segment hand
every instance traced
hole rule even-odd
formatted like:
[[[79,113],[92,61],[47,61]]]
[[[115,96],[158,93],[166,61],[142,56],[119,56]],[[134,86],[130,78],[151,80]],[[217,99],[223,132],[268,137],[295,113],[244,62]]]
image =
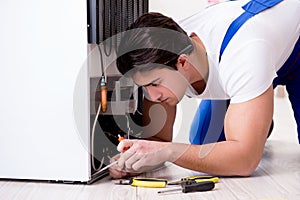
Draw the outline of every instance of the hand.
[[[139,175],[138,173],[130,173],[122,170],[122,168],[119,168],[118,165],[115,165],[109,168],[109,170],[110,176],[115,179],[118,179],[127,177],[131,177]],[[110,159],[110,161],[111,163],[117,161],[119,159],[120,155],[121,154],[117,154],[117,155]]]
[[[171,161],[171,151],[170,147],[171,143],[142,140],[127,140],[125,139],[119,143],[117,148],[120,153],[121,151],[120,157],[118,161],[118,165],[119,169],[126,169],[127,172],[145,172],[146,170],[153,169],[153,167],[163,164],[166,161]],[[125,149],[129,149],[126,152]]]

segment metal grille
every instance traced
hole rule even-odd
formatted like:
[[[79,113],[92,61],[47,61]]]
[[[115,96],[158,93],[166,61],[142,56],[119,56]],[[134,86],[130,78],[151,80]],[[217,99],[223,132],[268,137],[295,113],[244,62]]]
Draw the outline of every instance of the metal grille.
[[[96,43],[98,44],[103,41],[120,32],[125,31],[130,24],[134,22],[137,18],[143,14],[148,12],[148,0],[88,0],[88,37],[89,35],[88,42],[91,43]]]

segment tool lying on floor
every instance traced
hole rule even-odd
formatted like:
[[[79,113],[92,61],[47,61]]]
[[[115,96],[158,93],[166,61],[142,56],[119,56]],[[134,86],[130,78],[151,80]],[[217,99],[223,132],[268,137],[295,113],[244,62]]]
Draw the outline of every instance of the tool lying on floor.
[[[175,185],[184,184],[186,182],[193,180],[197,183],[201,182],[210,181],[211,181],[215,183],[219,182],[219,178],[215,176],[192,176],[183,178],[179,181],[169,182],[168,185]]]
[[[208,176],[191,176],[180,179],[179,181],[169,182],[168,185],[181,185],[181,188],[171,189],[157,192],[159,193],[163,193],[177,191],[182,190],[183,194],[184,193],[199,191],[207,191],[211,190],[215,187],[215,183],[219,182],[219,178],[215,176],[211,176],[207,175]]]
[[[215,183],[212,181],[206,181],[197,183],[195,180],[189,180],[182,184],[181,183],[181,188],[171,189],[160,191],[157,192],[160,193],[165,193],[169,192],[180,191],[180,190],[184,193],[194,192],[203,191],[208,191],[212,190],[215,186]]]
[[[132,178],[128,180],[122,180],[122,179],[115,183],[116,184],[125,185],[129,185],[139,187],[157,188],[162,188],[166,187],[166,186],[168,182],[166,179],[148,178]]]

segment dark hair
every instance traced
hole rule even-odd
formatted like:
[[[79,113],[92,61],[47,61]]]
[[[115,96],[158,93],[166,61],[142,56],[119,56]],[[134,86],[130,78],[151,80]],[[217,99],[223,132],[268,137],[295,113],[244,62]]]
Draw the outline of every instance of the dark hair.
[[[166,67],[166,64],[173,69],[177,70],[176,65],[179,54],[192,52],[193,48],[192,44],[187,34],[174,20],[159,13],[147,13],[138,18],[134,23],[130,25],[126,32],[122,33],[119,45],[117,51],[117,68],[123,75],[133,69],[138,70],[150,70],[157,67]]]

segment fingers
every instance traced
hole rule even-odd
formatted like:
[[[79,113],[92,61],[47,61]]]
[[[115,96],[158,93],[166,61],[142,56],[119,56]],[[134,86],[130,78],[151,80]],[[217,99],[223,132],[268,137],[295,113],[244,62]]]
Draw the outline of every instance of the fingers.
[[[120,169],[117,165],[115,165],[109,168],[109,170],[110,176],[115,179],[119,179],[127,176],[127,173],[121,170]],[[113,162],[114,162],[119,159],[120,155],[121,154],[117,154],[117,155],[110,159],[111,164]]]
[[[127,173],[123,171],[119,171],[117,168],[113,167],[109,168],[109,173],[112,178],[117,179],[123,178],[127,176]]]
[[[139,161],[142,157],[142,155],[138,153],[136,153],[134,154],[125,161],[125,169],[128,171],[137,171],[135,170],[137,169],[133,168],[133,165]]]
[[[140,160],[141,161],[138,161],[132,164],[132,169],[136,171],[140,171],[143,166],[145,166],[145,163]]]
[[[125,139],[121,141],[117,147],[117,150],[122,153],[123,152],[124,152],[130,148],[134,143],[135,140],[131,140]]]
[[[127,172],[122,170],[116,165],[115,165],[109,168],[109,170],[110,176],[114,179],[119,179],[123,178],[136,176],[140,174],[141,173],[137,173]],[[111,163],[117,160],[120,156],[120,154],[119,154],[115,156],[110,160]]]
[[[138,145],[134,145],[134,144],[139,141],[133,140],[124,140],[120,142],[118,146],[118,151],[123,150],[120,157],[118,161],[118,165],[120,169],[124,169],[125,168],[127,172],[130,172],[135,171],[132,167],[133,164],[137,162],[142,158],[142,154],[138,153],[137,151]],[[123,149],[127,147],[131,147],[125,151]]]
[[[129,148],[126,152],[119,154],[121,155],[118,161],[118,164],[119,168],[123,169],[125,165],[125,162],[136,153],[135,150],[135,148]]]
[[[152,166],[155,166],[162,163],[167,160],[168,155],[164,150],[167,144],[166,143],[156,142],[152,142],[140,140],[122,140],[119,144],[117,149],[121,152],[120,155],[117,166],[119,167],[119,171],[126,168],[126,172],[134,172],[141,171],[141,169],[148,168]],[[125,146],[126,147],[130,147],[128,150],[124,151]]]
[[[125,164],[126,161],[136,153],[135,149],[133,145],[135,141],[136,140],[129,140],[125,139],[120,142],[117,148],[117,150],[121,152],[120,157],[118,161],[118,165],[120,169],[127,168],[127,166]],[[130,169],[131,169],[131,164],[130,167],[129,165]]]
[[[109,169],[110,175],[113,179],[120,179],[130,177],[137,176],[141,173],[135,173],[120,171],[112,169]]]

